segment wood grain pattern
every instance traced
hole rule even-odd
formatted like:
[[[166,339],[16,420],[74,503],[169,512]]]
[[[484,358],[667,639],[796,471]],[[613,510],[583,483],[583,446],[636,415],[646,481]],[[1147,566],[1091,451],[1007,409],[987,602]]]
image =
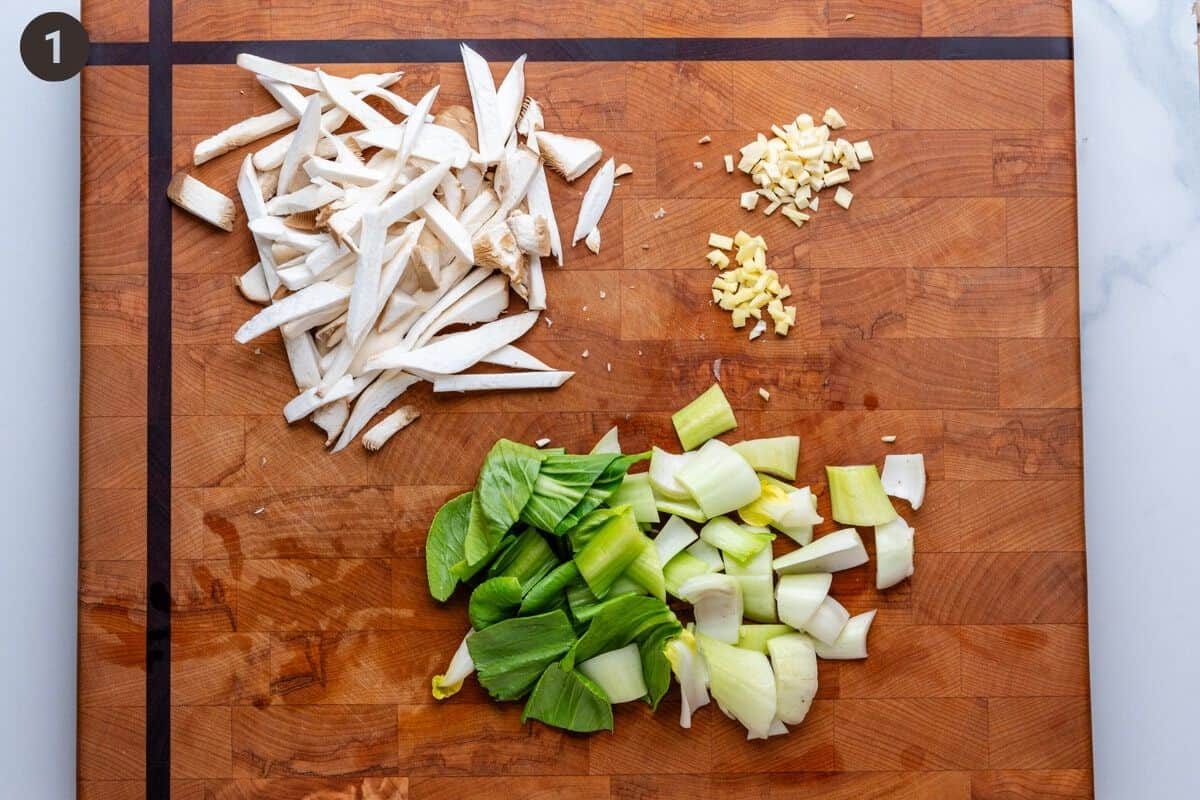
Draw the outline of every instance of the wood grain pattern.
[[[380,453],[325,454],[311,425],[287,426],[278,409],[295,393],[277,335],[238,347],[231,333],[253,311],[231,284],[257,257],[240,220],[226,236],[176,210],[172,217],[172,793],[183,800],[392,800],[486,796],[611,798],[868,798],[1013,800],[1091,797],[1079,397],[1072,71],[1068,61],[529,63],[526,86],[545,103],[548,127],[590,136],[636,171],[621,181],[603,221],[600,256],[569,249],[567,268],[547,271],[553,326],[540,325],[525,338],[530,352],[578,372],[559,392],[440,398],[419,387],[405,397],[422,408],[422,420]],[[709,385],[716,358],[743,437],[795,432],[803,438],[800,468],[829,516],[824,464],[880,462],[887,452],[924,452],[931,483],[925,506],[916,513],[918,571],[910,583],[878,593],[871,568],[839,574],[833,589],[852,612],[879,609],[867,662],[822,662],[819,695],[808,720],[788,737],[757,743],[712,708],[681,733],[675,691],[654,715],[639,703],[616,709],[617,733],[584,738],[521,722],[519,707],[493,705],[473,682],[448,703],[434,705],[427,687],[462,638],[466,603],[435,604],[424,589],[424,536],[433,511],[472,482],[482,453],[500,436],[585,449],[613,423],[629,449],[672,441],[670,413]],[[88,67],[84,75],[81,277],[80,796],[94,800],[145,796],[147,189],[145,103],[145,67]],[[744,0],[710,0],[689,6],[623,0],[590,7],[554,0],[533,11],[492,0],[334,2],[175,0],[176,40],[450,37],[679,36],[1065,36],[1071,31],[1066,0],[967,3],[960,0],[809,0],[773,7]],[[846,114],[849,138],[870,137],[878,158],[854,176],[852,209],[824,207],[804,229],[736,207],[747,181],[720,164],[759,128],[830,105]],[[750,342],[706,303],[708,232],[762,232],[799,312],[792,336]],[[249,75],[230,65],[175,66],[171,164],[186,167],[197,139],[273,104]],[[96,40],[145,40],[145,5],[88,0],[83,17]],[[442,102],[470,101],[458,64],[402,65],[406,97],[439,81]],[[242,150],[191,171],[219,190],[232,193]],[[569,234],[584,183],[551,182],[561,228]],[[337,75],[393,65],[334,65]]]

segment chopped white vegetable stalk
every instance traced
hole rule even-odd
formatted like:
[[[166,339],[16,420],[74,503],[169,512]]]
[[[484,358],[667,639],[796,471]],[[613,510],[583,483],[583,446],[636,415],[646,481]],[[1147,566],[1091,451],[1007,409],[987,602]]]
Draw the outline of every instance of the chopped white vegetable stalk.
[[[596,229],[612,195],[615,166],[614,160],[610,157],[597,172],[590,183],[583,197],[579,215],[572,239],[572,246]]]
[[[694,636],[691,632],[686,630],[668,643],[665,649],[665,655],[680,686],[681,696],[680,726],[684,728],[690,728],[692,716],[696,710],[708,704],[710,700],[707,687],[708,683],[708,674],[703,660],[699,654]]]
[[[644,680],[641,659],[637,643],[632,643],[624,647],[603,653],[579,663],[578,669],[598,684],[604,691],[611,703],[615,704],[628,702],[642,698],[648,693]]]
[[[808,574],[783,575],[779,579],[776,589],[776,600],[779,620],[797,630],[803,629],[816,612],[828,594],[832,581],[832,573],[813,573]]]
[[[778,720],[790,724],[800,724],[807,715],[818,688],[818,674],[817,657],[812,640],[803,634],[793,633],[769,639],[766,645],[774,674]]]
[[[618,426],[613,426],[601,437],[589,452],[592,454],[621,454]],[[662,563],[667,563],[664,559]]]
[[[533,371],[554,371],[553,368],[530,354],[513,345],[506,345],[481,359],[480,363],[484,363],[507,367],[514,370]]]
[[[550,389],[559,387],[575,374],[570,371],[539,371],[490,374],[459,374],[434,376],[433,389],[434,393],[529,389]]]
[[[731,644],[737,643],[743,612],[742,598],[739,583],[732,577],[722,574],[704,574],[689,579],[680,588],[680,597],[693,605],[697,632]]]
[[[225,231],[232,231],[236,212],[233,202],[230,198],[183,172],[178,172],[172,177],[166,193],[172,203],[199,218]]]
[[[797,550],[775,559],[773,568],[781,575],[788,574],[822,572],[834,572],[852,568],[868,562],[868,556],[860,536],[855,528],[846,528],[823,536]]]
[[[805,624],[804,631],[818,641],[832,645],[841,634],[849,620],[849,613],[836,599],[827,595],[815,612]]]
[[[420,415],[418,410],[412,406],[403,406],[370,429],[363,437],[363,446],[369,451],[378,451],[390,438],[416,420]]]
[[[887,495],[908,501],[914,510],[919,509],[923,502],[926,483],[926,477],[923,454],[889,454],[885,456],[883,470],[880,478]]]
[[[696,456],[676,474],[676,478],[688,491],[708,517],[715,517],[742,507],[757,499],[762,490],[758,477],[745,459],[726,444],[716,439],[710,439],[696,452]]]
[[[777,716],[777,707],[775,677],[770,663],[763,653],[741,649],[698,632],[696,637],[699,649],[705,660],[709,674],[711,694],[720,707],[746,727],[752,738],[766,738]]]
[[[456,694],[461,688],[465,680],[476,670],[468,648],[467,641],[474,631],[469,630],[452,657],[448,667],[444,674],[434,676],[432,680],[432,692],[435,699],[444,700]]]
[[[665,565],[676,555],[698,540],[698,534],[685,522],[675,515],[671,515],[659,531],[653,541],[660,563]]]
[[[875,526],[876,571],[876,588],[882,590],[896,585],[914,574],[914,530],[902,518],[898,517],[885,525]]]
[[[814,646],[817,654],[820,658],[830,660],[849,660],[864,659],[868,657],[867,642],[868,632],[876,614],[875,609],[851,617],[835,641],[829,645],[816,638]]]
[[[690,497],[690,493],[678,480],[676,476],[681,470],[695,458],[697,450],[679,454],[673,454],[665,451],[655,446],[652,450],[649,472],[651,484],[658,495],[672,499],[686,499]]]

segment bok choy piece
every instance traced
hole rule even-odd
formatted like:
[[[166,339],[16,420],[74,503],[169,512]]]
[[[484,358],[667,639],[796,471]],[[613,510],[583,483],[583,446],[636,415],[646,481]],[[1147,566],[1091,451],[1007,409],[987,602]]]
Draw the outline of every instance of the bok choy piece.
[[[710,699],[707,688],[708,676],[704,663],[699,654],[695,639],[691,632],[685,630],[667,644],[665,655],[680,686],[681,696],[680,726],[684,728],[690,728],[692,715],[697,709],[708,704]]]
[[[495,444],[486,456],[476,485],[464,550],[466,560],[469,565],[474,565],[485,559],[503,536],[520,517],[521,512],[531,497],[544,454],[529,446],[503,439]]]
[[[700,539],[707,544],[718,549],[740,563],[745,563],[765,549],[769,551],[774,536],[769,533],[753,533],[727,517],[719,516],[705,524],[700,533]]]
[[[680,484],[686,488],[708,518],[716,517],[747,505],[759,497],[762,490],[761,484],[756,474],[744,458],[726,444],[718,440],[709,440],[702,446],[693,459],[678,472],[676,476]]]
[[[583,673],[570,667],[563,661],[549,666],[542,674],[526,704],[522,716],[522,723],[534,718],[548,725],[579,733],[586,733],[601,730],[612,730],[613,721],[611,704],[603,689]]]
[[[426,563],[427,581],[431,595],[439,601],[446,601],[452,594],[460,580],[451,569],[464,558],[464,542],[467,535],[473,493],[467,492],[454,498],[442,506],[433,518],[426,540]]]
[[[444,700],[456,694],[461,688],[466,678],[475,671],[475,667],[467,646],[467,639],[472,635],[473,631],[469,630],[452,657],[445,673],[432,677],[432,693],[435,699]]]
[[[685,551],[677,554],[665,565],[663,570],[666,591],[676,598],[684,599],[681,593],[682,588],[688,581],[697,576],[709,573],[713,571],[710,564]]]
[[[647,541],[638,527],[632,511],[626,505],[614,510],[618,512],[604,523],[575,554],[574,560],[588,586],[597,597],[604,598],[613,583],[643,551],[643,546]]]
[[[565,613],[559,609],[541,615],[508,619],[477,632],[466,639],[469,653],[475,665],[480,683],[494,699],[501,701],[518,699],[528,693],[548,666],[564,656],[575,641],[575,631]]]
[[[777,437],[747,440],[732,445],[733,449],[745,458],[756,472],[766,473],[790,481],[795,480],[799,455],[800,441],[799,436],[792,435]]]
[[[615,704],[628,702],[642,698],[647,694],[638,647],[635,642],[624,647],[599,654],[578,664],[578,670],[594,681],[606,694],[610,703]]]
[[[775,559],[773,568],[780,574],[789,574],[823,572],[834,572],[848,569],[867,563],[868,556],[860,536],[855,528],[846,528],[823,536],[797,550]]]
[[[882,590],[897,584],[914,574],[914,530],[898,515],[894,521],[875,527],[876,566],[877,570],[876,588]]]
[[[650,477],[646,472],[636,474],[626,474],[623,481],[617,489],[608,499],[607,504],[612,506],[623,505],[629,505],[633,512],[638,523],[659,523],[660,517],[655,502],[654,494],[651,488]]]
[[[739,585],[745,617],[757,622],[768,623],[777,621],[774,591],[774,576],[772,570],[772,552],[770,547],[764,547],[760,552],[743,563],[725,554],[724,559],[725,574],[735,579]]]
[[[862,526],[882,525],[896,518],[896,513],[887,496],[874,465],[839,467],[827,466],[826,471],[832,506],[832,515],[834,520],[845,525]]]
[[[621,454],[619,438],[619,434],[617,426],[612,426],[597,442],[590,451],[590,454],[612,454],[617,455]]]
[[[832,573],[813,573],[808,574],[783,575],[779,579],[776,589],[777,610],[780,620],[795,629],[802,630],[817,611],[828,594],[832,581]]]
[[[572,561],[568,561],[556,567],[530,588],[522,600],[518,614],[525,615],[541,613],[558,607],[565,602],[566,589],[579,578],[578,566]]]
[[[767,654],[767,643],[776,637],[794,633],[793,629],[788,625],[774,623],[776,624],[745,624],[740,626],[738,640],[736,644],[740,648],[758,651]]]
[[[516,616],[522,597],[521,582],[517,577],[502,576],[488,579],[477,586],[472,593],[469,602],[468,613],[472,628],[478,631],[483,630],[503,620]]]
[[[580,661],[585,661],[597,655],[635,643],[638,647],[646,689],[646,697],[652,708],[656,708],[669,687],[671,669],[664,652],[668,641],[681,634],[682,628],[674,614],[663,602],[651,597],[632,595],[606,602],[593,617],[586,632],[579,640],[572,657]]]
[[[849,620],[849,613],[836,599],[827,595],[822,601],[815,612],[805,624],[804,631],[818,641],[830,645],[837,641]]]
[[[708,670],[712,695],[722,709],[744,725],[752,738],[766,738],[775,719],[777,710],[775,677],[771,665],[766,656],[758,652],[742,649],[697,632],[696,637],[699,649],[705,660]]]
[[[733,411],[719,384],[715,383],[711,387],[672,416],[672,421],[684,450],[691,450],[720,434],[736,428],[737,424]]]
[[[674,556],[681,552],[698,539],[697,533],[679,517],[672,515],[662,527],[653,541],[661,563],[669,563]]]
[[[682,598],[693,605],[697,633],[701,633],[728,644],[736,643],[743,614],[743,604],[740,587],[736,579],[722,574],[703,574],[687,581],[680,589]]]
[[[909,501],[912,509],[917,510],[921,507],[925,493],[926,477],[923,454],[890,454],[885,456],[881,482],[887,495]]]
[[[814,639],[814,647],[819,657],[830,660],[850,660],[867,658],[867,638],[870,627],[877,612],[872,610],[851,617],[836,640],[831,645]]]
[[[774,673],[778,720],[790,724],[800,724],[807,714],[818,689],[818,669],[816,655],[812,641],[804,634],[794,633],[770,639],[766,645]]]

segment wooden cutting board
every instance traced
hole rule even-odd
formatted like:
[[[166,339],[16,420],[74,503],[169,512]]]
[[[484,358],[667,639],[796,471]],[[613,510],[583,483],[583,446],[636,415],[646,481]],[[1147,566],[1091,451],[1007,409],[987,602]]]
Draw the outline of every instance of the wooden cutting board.
[[[581,3],[265,1],[85,1],[84,20],[96,45],[83,77],[81,538],[79,594],[79,778],[82,798],[198,798],[747,797],[1075,798],[1091,796],[1080,423],[1072,78],[1068,0],[811,0],[772,5],[729,0]],[[500,436],[585,449],[613,423],[629,448],[674,442],[668,415],[710,384],[715,358],[744,435],[801,434],[801,477],[824,496],[823,464],[880,462],[886,452],[924,452],[930,480],[926,506],[911,516],[917,530],[918,572],[908,584],[877,594],[869,567],[837,575],[833,592],[854,612],[878,607],[869,661],[821,663],[819,699],[792,735],[756,743],[711,707],[681,731],[674,690],[655,716],[638,703],[618,708],[615,733],[581,737],[519,722],[520,706],[491,705],[475,684],[440,706],[429,697],[429,677],[444,666],[467,625],[463,599],[438,608],[425,591],[422,541],[438,504],[470,484],[486,449]],[[474,39],[499,73],[513,55],[528,50],[527,91],[544,101],[549,129],[586,134],[631,166],[603,220],[600,255],[570,249],[565,269],[547,272],[552,327],[541,324],[523,341],[535,355],[578,374],[559,391],[445,399],[409,392],[424,416],[380,453],[326,454],[313,426],[285,424],[280,409],[294,391],[277,337],[238,347],[231,334],[253,312],[231,281],[256,259],[241,214],[228,235],[166,206],[165,183],[199,139],[274,104],[231,60],[241,49],[348,73],[401,66],[405,96],[441,82],[440,104],[468,98],[455,44],[459,36]],[[826,203],[804,229],[737,208],[746,177],[724,174],[720,160],[760,129],[833,104],[878,154],[854,179],[850,211]],[[706,236],[743,228],[763,235],[799,309],[793,334],[750,342],[707,303]],[[552,181],[561,226],[570,232],[584,182]],[[231,195],[240,152],[191,171]]]

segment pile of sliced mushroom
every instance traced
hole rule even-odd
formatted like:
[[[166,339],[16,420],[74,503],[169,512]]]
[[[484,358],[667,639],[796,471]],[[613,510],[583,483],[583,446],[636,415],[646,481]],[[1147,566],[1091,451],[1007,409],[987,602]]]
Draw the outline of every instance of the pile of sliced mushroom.
[[[437,85],[414,104],[390,90],[400,72],[342,78],[245,54],[238,58],[280,105],[278,110],[245,120],[196,145],[196,165],[275,133],[290,131],[245,158],[237,182],[259,260],[236,281],[244,297],[264,307],[238,330],[234,339],[243,344],[278,328],[299,392],[283,409],[289,423],[308,418],[327,433],[326,445],[339,452],[366,430],[364,445],[374,451],[420,415],[417,408],[402,406],[367,430],[369,424],[413,385],[428,380],[435,392],[557,388],[574,374],[552,368],[513,344],[534,325],[547,304],[542,262],[552,257],[562,267],[563,251],[544,166],[572,182],[599,162],[603,151],[595,141],[545,131],[540,105],[525,95],[524,56],[516,60],[497,87],[485,59],[465,45],[461,48],[473,106],[434,109]],[[599,222],[613,187],[611,159],[591,180],[573,239],[599,240]],[[220,194],[189,177],[187,192],[173,192],[172,201],[202,218],[220,219]],[[511,290],[525,302],[528,311],[507,315]],[[509,371],[466,372],[480,364],[502,367]],[[207,204],[191,208],[190,197]]]

